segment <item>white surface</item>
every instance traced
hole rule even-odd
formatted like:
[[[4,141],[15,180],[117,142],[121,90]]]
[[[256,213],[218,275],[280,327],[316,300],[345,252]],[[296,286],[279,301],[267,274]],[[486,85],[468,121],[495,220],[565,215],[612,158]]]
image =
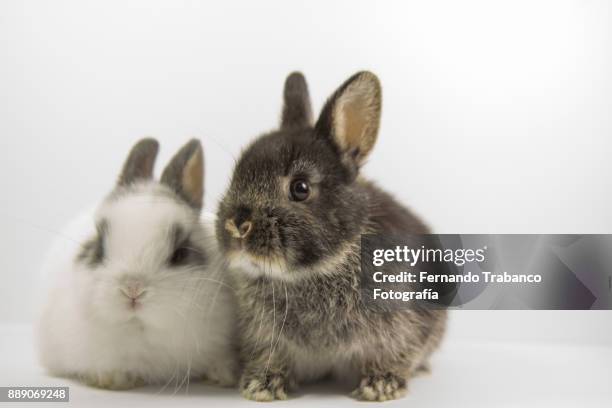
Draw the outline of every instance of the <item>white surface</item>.
[[[315,111],[342,81],[359,69],[370,69],[380,76],[384,90],[383,117],[379,141],[364,172],[415,209],[440,233],[612,233],[612,191],[610,187],[612,139],[612,14],[610,1],[519,0],[510,2],[472,1],[326,1],[289,2],[280,0],[236,1],[117,0],[89,1],[4,0],[0,2],[0,150],[0,236],[2,283],[0,287],[0,321],[29,321],[32,315],[32,290],[42,254],[65,222],[109,191],[129,147],[143,134],[160,138],[162,163],[190,136],[202,137],[206,153],[206,206],[212,210],[225,187],[239,149],[260,132],[276,126],[281,106],[281,87],[290,70],[301,69],[309,79]],[[505,329],[492,320],[486,322],[487,330]]]
[[[412,380],[408,396],[400,400],[384,403],[384,407],[457,407],[482,408],[501,407],[533,408],[562,407],[609,408],[612,403],[612,393],[610,368],[612,364],[612,348],[600,346],[568,346],[544,344],[534,345],[498,342],[480,343],[451,343],[447,342],[433,360],[433,374]],[[184,388],[173,393],[174,384],[160,393],[159,388],[150,387],[120,392],[107,391],[89,388],[68,380],[48,377],[38,365],[32,351],[31,330],[28,326],[0,326],[0,384],[8,386],[70,386],[70,406],[81,407],[112,406],[151,407],[262,406],[241,398],[236,389],[221,389],[192,382],[187,393]],[[350,390],[332,384],[303,385],[290,401],[273,403],[295,407],[330,406],[354,406],[359,405],[347,396]]]
[[[301,69],[309,80],[315,111],[339,84],[358,69],[369,69],[379,74],[385,91],[381,136],[364,172],[413,208],[440,233],[611,233],[612,120],[612,15],[610,1],[519,0],[511,2],[469,1],[341,1],[313,0],[299,3],[274,0],[209,2],[162,0],[84,2],[80,1],[8,0],[0,2],[0,175],[0,249],[0,322],[26,322],[32,320],[37,271],[44,251],[70,217],[94,203],[110,189],[129,148],[142,135],[156,136],[163,146],[158,162],[165,162],[188,137],[201,137],[206,151],[206,206],[213,211],[241,147],[261,131],[277,126],[283,80],[289,71]],[[452,331],[430,378],[416,379],[409,396],[396,405],[426,406],[610,406],[610,351],[600,346],[612,343],[612,314],[608,312],[462,312],[451,319]],[[53,384],[64,381],[45,377],[33,361],[29,335],[2,328],[0,335],[0,385]],[[72,385],[72,401],[89,403],[140,401],[151,406],[180,402],[198,407],[220,401],[242,403],[236,392],[191,385],[191,396],[157,397],[154,390],[129,393],[104,392]],[[292,402],[292,406],[319,401],[350,404],[345,391],[316,386]]]

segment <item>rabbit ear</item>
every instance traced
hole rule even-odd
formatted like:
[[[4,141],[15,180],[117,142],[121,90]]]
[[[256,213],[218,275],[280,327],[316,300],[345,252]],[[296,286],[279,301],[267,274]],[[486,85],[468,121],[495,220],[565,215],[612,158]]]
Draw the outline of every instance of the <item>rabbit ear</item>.
[[[203,204],[203,189],[204,165],[203,150],[200,141],[196,139],[192,139],[179,150],[171,160],[164,170],[161,177],[161,183],[167,185],[172,189],[193,208],[200,210]]]
[[[132,148],[124,164],[118,180],[118,185],[123,186],[128,185],[137,181],[152,179],[153,169],[155,161],[159,148],[159,143],[154,139],[148,137],[137,142]]]
[[[328,99],[316,124],[317,133],[326,137],[330,137],[343,156],[343,160],[349,160],[358,166],[362,164],[372,149],[376,141],[379,127],[381,112],[381,88],[378,78],[372,73],[365,71],[355,74],[350,78]]]
[[[305,127],[312,126],[313,121],[311,104],[307,84],[304,76],[299,72],[293,72],[286,79],[284,87],[284,103],[281,121],[281,128],[284,129],[294,127]]]

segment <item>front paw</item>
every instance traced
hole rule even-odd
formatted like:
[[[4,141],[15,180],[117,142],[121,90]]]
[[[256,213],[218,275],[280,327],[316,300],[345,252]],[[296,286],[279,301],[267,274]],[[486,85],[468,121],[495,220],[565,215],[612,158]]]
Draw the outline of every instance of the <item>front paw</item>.
[[[357,389],[353,391],[352,396],[357,399],[365,401],[386,401],[400,398],[406,394],[407,390],[406,380],[403,378],[390,373],[385,375],[370,375],[363,378],[360,383]]]
[[[242,377],[240,386],[242,395],[246,398],[253,401],[266,402],[277,400],[287,400],[287,391],[288,385],[285,377],[279,374],[268,374],[266,375],[245,375]]]
[[[126,390],[142,386],[146,383],[138,376],[125,372],[115,371],[117,372],[107,372],[83,375],[82,379],[87,385],[98,388],[112,390]]]

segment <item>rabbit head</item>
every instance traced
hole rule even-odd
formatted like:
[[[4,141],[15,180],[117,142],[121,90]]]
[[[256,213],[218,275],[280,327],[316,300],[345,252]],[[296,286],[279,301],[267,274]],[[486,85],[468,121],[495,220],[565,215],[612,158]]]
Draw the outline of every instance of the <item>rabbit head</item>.
[[[209,261],[208,251],[211,244],[201,229],[199,219],[203,195],[203,153],[199,141],[191,140],[174,156],[163,172],[159,182],[153,180],[153,169],[159,143],[152,139],[143,139],[133,147],[124,165],[115,188],[98,208],[95,214],[96,233],[84,244],[75,261],[79,266],[79,297],[82,305],[92,316],[116,322],[138,320],[148,325],[165,327],[193,312],[193,307],[198,301],[201,273]]]
[[[244,270],[255,275],[270,275],[285,279],[295,279],[321,266],[345,255],[348,246],[352,246],[367,222],[367,197],[360,186],[359,171],[375,144],[379,127],[381,107],[381,89],[377,76],[368,72],[360,72],[351,77],[335,91],[325,104],[318,119],[314,123],[306,82],[300,73],[292,73],[285,82],[283,107],[280,128],[257,138],[243,153],[237,162],[229,188],[219,206],[216,228],[220,246],[234,266],[242,266]]]

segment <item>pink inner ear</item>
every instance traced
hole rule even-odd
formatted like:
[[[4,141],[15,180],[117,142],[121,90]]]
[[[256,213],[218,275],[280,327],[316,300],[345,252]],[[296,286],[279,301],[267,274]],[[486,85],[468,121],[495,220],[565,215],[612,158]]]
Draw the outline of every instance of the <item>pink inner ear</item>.
[[[344,106],[344,130],[346,144],[350,151],[351,149],[360,147],[364,133],[367,128],[368,119],[366,106],[358,100],[352,101]]]
[[[376,140],[380,115],[380,96],[376,88],[364,81],[359,81],[347,88],[345,92],[339,97],[334,117],[335,137],[337,142],[343,151],[348,152],[356,152],[356,160],[361,161],[369,154]]]
[[[198,149],[195,155],[192,156],[187,162],[184,168],[182,178],[182,188],[185,193],[188,194],[193,202],[200,206],[202,205],[203,197],[203,158],[202,151]]]

